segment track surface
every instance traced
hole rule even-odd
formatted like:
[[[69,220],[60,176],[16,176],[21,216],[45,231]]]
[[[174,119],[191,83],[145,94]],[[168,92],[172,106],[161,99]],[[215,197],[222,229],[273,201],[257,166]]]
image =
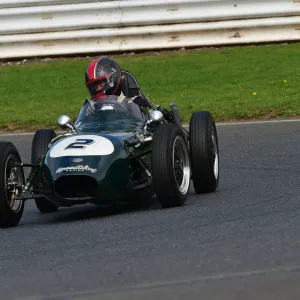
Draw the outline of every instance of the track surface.
[[[97,208],[93,206],[83,206],[65,209],[51,215],[40,215],[32,203],[27,203],[24,216],[18,227],[0,231],[0,299],[15,299],[77,299],[93,300],[98,299],[187,299],[192,300],[197,299],[299,299],[300,295],[300,209],[299,193],[300,147],[300,121],[287,123],[253,124],[218,126],[221,161],[221,179],[218,191],[212,195],[195,196],[193,189],[189,200],[184,207],[162,211],[156,206],[134,210],[122,207],[114,208]],[[29,153],[32,136],[0,136],[1,140],[12,140],[20,151],[24,161],[29,162]]]

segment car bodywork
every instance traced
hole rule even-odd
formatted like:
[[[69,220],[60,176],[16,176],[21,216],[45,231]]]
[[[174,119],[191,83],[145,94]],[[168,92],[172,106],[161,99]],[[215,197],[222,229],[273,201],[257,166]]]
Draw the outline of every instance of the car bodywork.
[[[134,174],[135,170],[131,162],[136,155],[141,156],[144,160],[151,150],[151,142],[140,142],[137,138],[135,133],[131,132],[124,132],[122,133],[115,133],[103,134],[99,133],[89,134],[74,134],[60,137],[52,143],[41,164],[40,170],[43,175],[45,184],[42,188],[42,191],[48,199],[60,206],[67,206],[76,203],[108,203],[122,198],[136,189],[144,187],[151,183],[148,179],[146,175],[141,175],[134,181]],[[134,146],[134,150],[130,151]]]
[[[193,180],[195,193],[206,193],[215,191],[219,183],[219,159],[217,131],[212,115],[205,111],[192,113],[188,131],[182,125],[177,107],[174,103],[170,103],[170,111],[154,104],[147,98],[149,109],[143,109],[127,98],[108,95],[106,99],[101,101],[94,101],[90,99],[84,104],[74,122],[64,114],[58,120],[58,125],[67,132],[57,135],[53,129],[41,129],[36,131],[33,139],[31,153],[31,164],[23,163],[16,148],[10,142],[0,142],[0,150],[3,154],[0,160],[0,227],[16,226],[22,217],[25,200],[34,199],[39,210],[44,213],[57,211],[58,207],[65,207],[79,204],[92,203],[97,205],[128,201],[136,201],[140,192],[149,191],[149,197],[156,195],[163,208],[184,205],[189,193],[190,181]],[[27,166],[32,169],[25,181],[24,171]]]
[[[84,105],[74,125],[66,115],[60,118],[59,123],[62,128],[69,128],[69,131],[56,137],[50,142],[49,147],[37,167],[36,176],[34,180],[38,182],[39,189],[33,192],[31,197],[44,197],[58,206],[68,206],[87,203],[104,204],[130,199],[134,192],[152,185],[151,170],[151,163],[152,139],[155,128],[163,119],[162,112],[153,109],[150,119],[145,119],[145,115],[141,114],[138,106],[125,100],[121,105],[116,97],[108,96],[106,100],[96,104],[95,112],[90,120],[86,117],[82,117],[90,106],[89,102]],[[177,106],[173,105],[174,111]],[[96,119],[94,116],[99,113]]]

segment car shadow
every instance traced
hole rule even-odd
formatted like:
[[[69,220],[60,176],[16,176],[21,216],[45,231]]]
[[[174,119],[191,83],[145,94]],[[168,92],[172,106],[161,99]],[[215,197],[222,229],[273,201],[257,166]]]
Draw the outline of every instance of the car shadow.
[[[31,212],[31,216],[24,222],[23,222],[17,226],[21,227],[25,226],[46,225],[73,222],[87,220],[106,218],[110,218],[114,216],[120,215],[129,214],[141,211],[151,211],[162,210],[161,206],[156,197],[157,196],[150,197],[145,194],[141,194],[136,200],[135,202],[126,202],[107,205],[97,205],[89,204],[77,205],[70,207],[63,207],[59,208],[58,212],[42,214],[43,213],[38,212],[36,208],[34,208],[35,212]],[[192,205],[196,204],[199,205],[199,200],[193,201],[193,197],[191,197],[192,199],[189,199],[185,205]],[[194,192],[192,188],[189,195],[194,196]]]
[[[96,205],[90,204],[75,206],[68,208],[60,208],[58,212],[54,213],[41,215],[41,218],[45,218],[46,224],[53,223],[63,223],[95,219],[100,218],[111,217],[116,215],[127,214],[140,211],[149,211],[161,209],[160,204],[156,201],[156,197],[152,197],[151,200],[144,201],[142,198],[141,201],[133,202],[124,202],[108,205]]]

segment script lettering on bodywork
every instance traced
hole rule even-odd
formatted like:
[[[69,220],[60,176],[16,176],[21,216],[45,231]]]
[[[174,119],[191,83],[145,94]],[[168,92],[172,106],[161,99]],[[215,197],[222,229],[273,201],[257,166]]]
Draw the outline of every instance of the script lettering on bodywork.
[[[83,166],[84,165],[77,165],[79,166],[66,167],[62,167],[57,169],[56,172],[56,173],[60,173],[64,171],[91,171],[89,172],[93,173],[97,172],[97,169],[91,168],[87,165]]]

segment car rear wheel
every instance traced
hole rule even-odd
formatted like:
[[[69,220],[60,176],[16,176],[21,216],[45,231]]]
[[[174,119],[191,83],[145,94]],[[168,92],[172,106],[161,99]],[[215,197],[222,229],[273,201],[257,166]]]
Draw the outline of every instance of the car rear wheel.
[[[215,191],[219,183],[219,149],[217,132],[214,120],[210,112],[204,111],[193,113],[190,120],[189,137],[190,135],[190,152],[191,162],[192,178],[195,192],[198,194],[203,193],[209,193]]]
[[[4,228],[16,226],[18,225],[22,217],[24,209],[24,201],[18,199],[18,195],[22,194],[22,186],[24,183],[24,175],[22,167],[17,165],[21,164],[21,159],[18,151],[12,143],[8,142],[0,142],[0,209],[0,226]]]
[[[52,139],[56,137],[56,134],[54,130],[50,129],[40,129],[35,132],[32,143],[31,162],[32,164],[36,164],[41,156],[45,154],[48,148],[48,146]],[[41,213],[49,213],[56,212],[59,208],[44,197],[38,197],[40,198],[35,198],[35,203],[38,209]],[[33,188],[35,191],[39,191],[38,183],[34,183]]]
[[[190,163],[188,149],[183,133],[177,125],[173,124],[160,124],[157,128],[154,136],[152,148],[152,164],[153,185],[155,193],[162,207],[165,208],[180,206],[184,204],[188,197],[190,184]]]

